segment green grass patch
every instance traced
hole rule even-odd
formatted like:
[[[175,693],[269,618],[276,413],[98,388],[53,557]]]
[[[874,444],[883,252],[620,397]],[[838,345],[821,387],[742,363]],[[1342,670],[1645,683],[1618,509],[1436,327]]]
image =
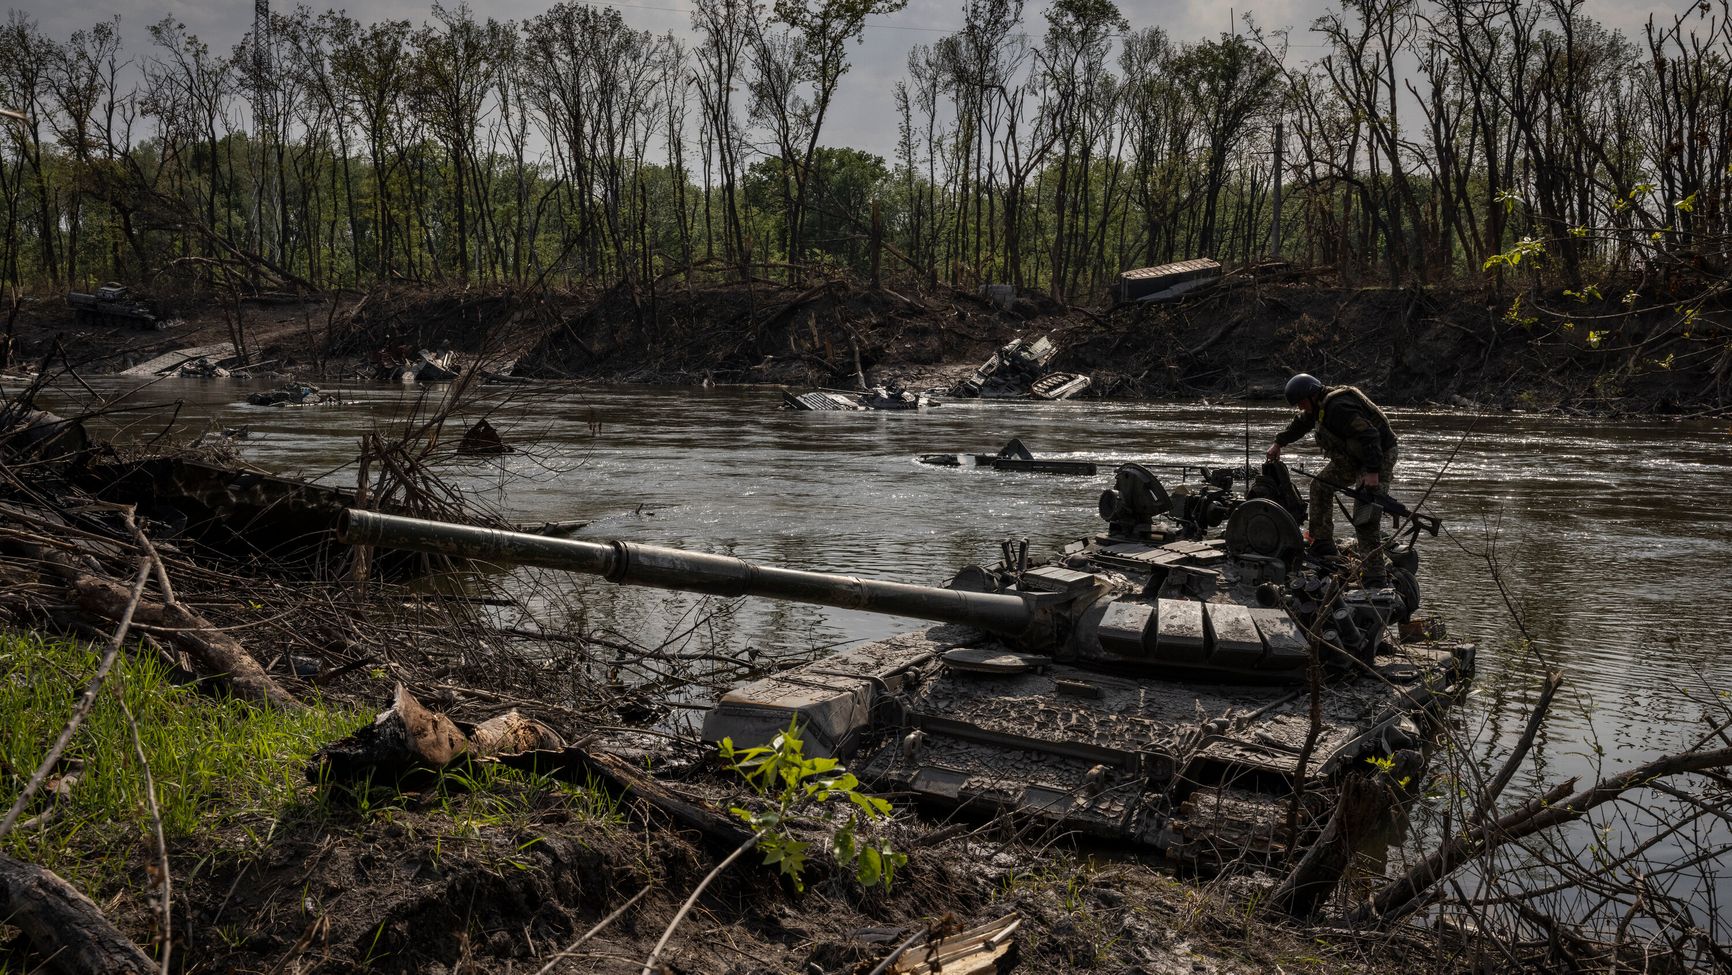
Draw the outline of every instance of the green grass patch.
[[[264,710],[242,701],[213,699],[171,681],[163,664],[148,655],[122,653],[90,715],[62,759],[81,759],[85,766],[76,786],[43,828],[15,829],[0,845],[5,853],[49,867],[87,891],[123,878],[137,851],[150,848],[150,820],[144,782],[126,720],[110,689],[117,689],[133,714],[156,787],[165,833],[171,844],[195,838],[221,841],[239,830],[260,835],[307,791],[304,764],[318,746],[349,733],[369,719],[371,715],[315,704],[303,711]],[[0,633],[0,802],[13,803],[65,724],[100,658],[99,647],[14,633]],[[48,798],[41,792],[21,820],[48,807]]]
[[[532,832],[551,824],[602,827],[617,826],[626,820],[619,798],[591,778],[579,783],[536,772],[486,762],[470,764],[460,762],[435,774],[430,782],[420,775],[412,786],[370,778],[320,789],[306,809],[307,816],[358,815],[362,821],[390,821],[411,829],[396,813],[405,812],[434,815],[440,839],[456,841],[480,840],[485,837]]]

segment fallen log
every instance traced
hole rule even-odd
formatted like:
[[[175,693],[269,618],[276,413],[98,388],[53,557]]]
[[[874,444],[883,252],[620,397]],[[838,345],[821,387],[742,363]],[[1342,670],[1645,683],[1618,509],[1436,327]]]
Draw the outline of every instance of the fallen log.
[[[278,684],[237,640],[216,628],[201,616],[176,603],[139,602],[133,617],[135,626],[150,629],[191,656],[199,678],[221,681],[238,697],[285,708],[301,708],[301,703]],[[129,592],[117,582],[81,572],[72,579],[71,587],[76,603],[86,611],[110,620],[118,619],[128,602]]]
[[[0,854],[0,902],[5,914],[0,920],[19,928],[39,955],[43,957],[45,970],[73,975],[144,975],[157,969],[153,962],[103,916],[94,903],[55,874],[39,866]]]

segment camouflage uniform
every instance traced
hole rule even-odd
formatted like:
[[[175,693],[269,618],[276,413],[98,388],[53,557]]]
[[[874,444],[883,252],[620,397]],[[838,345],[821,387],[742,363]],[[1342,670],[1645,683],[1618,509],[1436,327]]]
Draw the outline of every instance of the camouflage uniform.
[[[1399,453],[1396,439],[1384,413],[1356,387],[1328,387],[1316,412],[1302,414],[1274,439],[1286,447],[1315,429],[1318,445],[1329,461],[1310,484],[1309,531],[1314,544],[1334,541],[1335,488],[1354,488],[1364,473],[1379,473],[1378,494],[1387,494]],[[1372,503],[1354,501],[1351,515],[1360,552],[1364,554],[1364,578],[1367,585],[1379,585],[1387,580],[1386,559],[1381,549],[1381,509]]]

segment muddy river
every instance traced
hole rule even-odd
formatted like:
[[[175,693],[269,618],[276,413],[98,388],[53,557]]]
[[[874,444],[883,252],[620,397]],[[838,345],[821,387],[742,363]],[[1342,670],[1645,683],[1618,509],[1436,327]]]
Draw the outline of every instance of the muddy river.
[[[1287,415],[1280,409],[1134,403],[952,403],[924,414],[840,414],[783,412],[776,390],[588,387],[557,394],[500,390],[494,422],[521,453],[458,463],[447,474],[513,521],[584,520],[583,538],[614,537],[691,547],[793,566],[917,583],[940,583],[965,563],[994,560],[1001,539],[1027,537],[1036,555],[1099,527],[1095,501],[1110,477],[1058,477],[929,467],[913,459],[927,452],[992,452],[1014,435],[1040,456],[1137,458],[1176,481],[1180,464],[1240,464],[1249,445],[1257,459]],[[1568,681],[1535,752],[1546,780],[1624,766],[1697,740],[1708,716],[1724,712],[1732,677],[1732,423],[1615,422],[1505,414],[1479,416],[1392,410],[1403,449],[1394,494],[1411,501],[1435,483],[1428,509],[1444,518],[1447,534],[1422,546],[1422,582],[1427,610],[1444,618],[1452,635],[1479,643],[1479,678],[1455,721],[1481,762],[1493,762],[1520,729],[1545,669],[1562,669]],[[269,470],[353,484],[353,469],[341,470],[363,432],[425,407],[414,388],[364,387],[343,390],[347,406],[298,411],[244,406],[244,384],[167,379],[132,394],[126,403],[182,402],[172,438],[186,440],[207,428],[246,425],[242,457]],[[883,637],[912,623],[823,608],[758,603],[733,607],[716,634],[731,648],[793,649]],[[683,632],[708,608],[685,596],[567,579],[574,600],[544,605],[548,616],[580,612],[585,626],[613,628],[646,645]],[[160,414],[122,416],[141,437],[161,432]],[[1732,863],[1707,864],[1730,903]],[[1492,547],[1508,605],[1487,565]],[[1304,447],[1287,455],[1303,466],[1317,461]],[[111,379],[97,386],[106,395],[130,387]],[[1619,830],[1644,830],[1638,810]],[[1523,646],[1512,606],[1534,641]]]

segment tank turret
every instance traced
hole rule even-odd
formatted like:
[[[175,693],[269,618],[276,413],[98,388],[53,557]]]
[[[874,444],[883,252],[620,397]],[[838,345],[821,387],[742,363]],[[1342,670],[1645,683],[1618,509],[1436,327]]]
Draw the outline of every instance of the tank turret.
[[[603,577],[611,582],[729,597],[764,597],[970,626],[1002,638],[1017,651],[1063,662],[1158,675],[1271,683],[1302,680],[1310,660],[1310,640],[1288,607],[1288,579],[1302,549],[1297,524],[1272,501],[1243,501],[1229,519],[1225,539],[1202,543],[1199,522],[1175,518],[1175,498],[1143,467],[1126,463],[1099,505],[1110,532],[1072,547],[1059,559],[1030,567],[1025,547],[992,567],[966,566],[945,586],[927,586],[754,564],[738,558],[631,542],[563,539],[351,510],[338,528],[343,541],[501,564],[531,565]],[[1327,609],[1346,607],[1349,617],[1334,625],[1330,650],[1367,660],[1375,654],[1384,628],[1406,608],[1391,591],[1372,591]]]

